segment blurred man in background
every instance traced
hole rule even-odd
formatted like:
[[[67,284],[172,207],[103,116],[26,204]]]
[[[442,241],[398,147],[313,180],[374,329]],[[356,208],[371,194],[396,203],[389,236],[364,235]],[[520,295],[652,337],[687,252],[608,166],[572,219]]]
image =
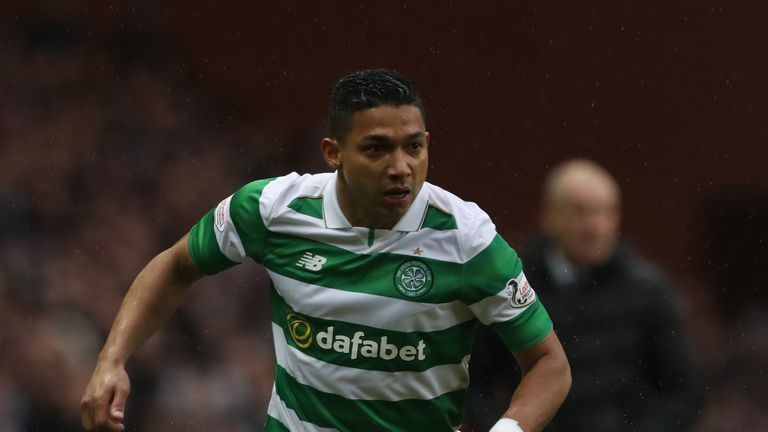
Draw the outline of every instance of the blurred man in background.
[[[579,159],[566,162],[552,170],[545,181],[541,224],[543,235],[523,256],[528,279],[546,305],[571,362],[573,373],[573,389],[557,417],[547,430],[576,432],[587,431],[687,431],[697,417],[698,400],[685,340],[682,334],[680,304],[675,291],[663,274],[651,264],[643,260],[619,238],[620,214],[620,192],[617,183],[607,171],[591,161]],[[483,430],[496,416],[487,408],[493,406],[503,409],[496,400],[514,380],[513,364],[495,337],[481,328],[472,357],[472,393],[469,417],[478,430]]]

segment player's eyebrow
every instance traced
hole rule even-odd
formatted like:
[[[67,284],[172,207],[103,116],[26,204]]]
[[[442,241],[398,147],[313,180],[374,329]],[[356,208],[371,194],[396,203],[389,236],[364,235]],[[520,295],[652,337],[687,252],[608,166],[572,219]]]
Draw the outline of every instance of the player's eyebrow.
[[[365,135],[362,140],[365,141],[377,143],[389,143],[393,141],[389,136],[376,134]],[[411,140],[415,139],[422,138],[426,136],[426,132],[422,131],[417,131],[406,136],[406,140]]]
[[[409,134],[407,138],[410,139],[422,138],[422,137],[426,136],[426,132],[424,131],[418,131],[411,134]]]
[[[389,143],[393,141],[388,137],[389,136],[376,134],[371,134],[364,137],[363,137],[362,141],[366,142],[381,143]]]

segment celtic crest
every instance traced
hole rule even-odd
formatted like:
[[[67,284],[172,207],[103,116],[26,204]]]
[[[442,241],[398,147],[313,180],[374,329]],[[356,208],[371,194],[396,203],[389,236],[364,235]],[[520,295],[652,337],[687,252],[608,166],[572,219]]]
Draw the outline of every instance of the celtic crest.
[[[429,266],[424,262],[417,260],[409,260],[401,264],[397,269],[394,276],[394,283],[397,290],[403,295],[410,298],[419,297],[424,295],[432,288],[433,282],[433,273]]]

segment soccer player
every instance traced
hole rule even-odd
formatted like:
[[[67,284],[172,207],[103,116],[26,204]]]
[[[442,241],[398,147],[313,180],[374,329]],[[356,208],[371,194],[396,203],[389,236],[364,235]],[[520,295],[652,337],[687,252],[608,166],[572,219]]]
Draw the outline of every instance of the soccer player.
[[[130,355],[171,316],[194,280],[251,259],[266,266],[273,284],[271,296],[272,325],[277,364],[265,431],[455,431],[461,422],[473,331],[478,320],[496,330],[526,373],[502,419],[492,428],[492,432],[538,431],[553,417],[570,388],[570,367],[546,312],[525,277],[519,257],[497,233],[489,217],[477,207],[426,181],[430,135],[425,128],[424,107],[413,85],[394,70],[365,70],[342,77],[332,92],[330,106],[330,137],[322,139],[321,152],[334,173],[291,175],[255,181],[239,189],[202,218],[179,242],[153,259],[140,273],[125,297],[81,403],[83,423],[87,430],[121,431],[130,383],[124,367]]]

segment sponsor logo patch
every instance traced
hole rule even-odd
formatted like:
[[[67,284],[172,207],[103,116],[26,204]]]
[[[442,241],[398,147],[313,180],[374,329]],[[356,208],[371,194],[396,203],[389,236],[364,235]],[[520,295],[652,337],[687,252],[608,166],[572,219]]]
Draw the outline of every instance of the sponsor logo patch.
[[[507,294],[510,298],[510,306],[517,308],[524,307],[532,303],[535,299],[535,293],[524,274],[521,272],[519,276],[508,281],[506,285],[506,290]]]
[[[288,313],[286,318],[290,335],[297,347],[301,349],[307,349],[314,344],[317,349],[333,351],[337,353],[346,355],[352,360],[360,358],[378,358],[384,360],[399,360],[407,362],[426,360],[427,355],[427,348],[423,339],[418,340],[414,345],[398,345],[391,342],[388,336],[370,337],[363,331],[356,331],[351,335],[343,334],[333,325],[316,332],[306,318],[295,313]]]
[[[289,313],[287,316],[287,320],[289,332],[295,344],[300,348],[305,349],[312,345],[313,340],[312,337],[312,327],[306,319],[299,315],[294,313]]]
[[[394,277],[394,283],[397,290],[404,296],[411,298],[421,297],[427,293],[432,287],[434,281],[432,269],[425,263],[419,260],[411,260],[403,262],[396,270]]]

